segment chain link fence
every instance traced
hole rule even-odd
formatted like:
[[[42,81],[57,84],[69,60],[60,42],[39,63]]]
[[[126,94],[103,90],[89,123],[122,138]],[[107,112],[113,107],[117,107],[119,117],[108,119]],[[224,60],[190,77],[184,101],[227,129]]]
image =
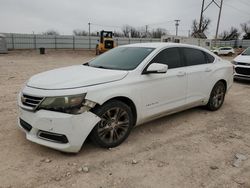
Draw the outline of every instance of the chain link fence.
[[[18,49],[36,49],[40,48],[55,49],[95,49],[98,42],[99,37],[91,36],[80,36],[64,35],[54,36],[50,35],[28,34],[20,34],[8,33],[4,33],[5,37],[6,35],[7,46],[9,50]],[[154,42],[160,42],[160,39],[146,38],[114,38],[115,41],[117,45],[122,45],[135,43]]]

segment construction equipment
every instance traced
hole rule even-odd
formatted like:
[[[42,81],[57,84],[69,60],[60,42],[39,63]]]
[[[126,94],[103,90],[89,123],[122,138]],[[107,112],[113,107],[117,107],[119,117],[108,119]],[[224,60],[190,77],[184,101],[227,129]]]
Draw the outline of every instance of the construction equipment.
[[[115,47],[115,43],[113,37],[113,32],[111,31],[106,31],[102,30],[100,33],[100,39],[97,41],[99,42],[96,46],[96,55],[98,55],[107,51],[110,49],[111,49]]]

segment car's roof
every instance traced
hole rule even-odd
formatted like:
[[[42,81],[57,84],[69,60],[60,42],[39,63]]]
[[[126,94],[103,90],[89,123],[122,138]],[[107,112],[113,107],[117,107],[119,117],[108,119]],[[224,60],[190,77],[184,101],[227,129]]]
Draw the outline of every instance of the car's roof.
[[[150,43],[139,43],[124,45],[120,47],[140,47],[155,48],[173,47],[185,47],[200,48],[201,50],[201,47],[193,45],[185,44],[178,43],[164,42],[154,42]]]

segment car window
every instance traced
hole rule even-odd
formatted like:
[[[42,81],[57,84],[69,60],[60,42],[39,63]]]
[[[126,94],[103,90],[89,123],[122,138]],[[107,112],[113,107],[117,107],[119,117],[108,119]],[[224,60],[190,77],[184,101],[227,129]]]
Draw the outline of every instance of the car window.
[[[152,59],[151,63],[159,63],[168,65],[168,69],[176,68],[181,67],[181,60],[180,53],[178,48],[168,48],[163,50],[159,53],[159,54],[155,56],[153,60]]]
[[[195,65],[206,64],[207,62],[207,58],[204,53],[203,51],[197,49],[189,48],[183,48],[184,55],[186,59],[187,66],[191,66]]]
[[[250,47],[246,49],[241,55],[250,55]]]
[[[215,59],[213,56],[205,52],[204,53],[206,57],[207,63],[213,63]]]
[[[136,68],[154,49],[155,48],[139,47],[117,47],[99,56],[90,62],[89,61],[89,66],[100,68],[108,69],[123,70],[132,70]]]
[[[233,48],[221,48],[221,50],[231,50]]]

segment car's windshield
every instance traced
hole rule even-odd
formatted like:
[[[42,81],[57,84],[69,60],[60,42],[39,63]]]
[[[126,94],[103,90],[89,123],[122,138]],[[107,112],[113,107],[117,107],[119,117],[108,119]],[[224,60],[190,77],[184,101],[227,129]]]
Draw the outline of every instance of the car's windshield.
[[[89,66],[95,67],[108,69],[125,70],[132,70],[136,68],[154,49],[155,48],[139,47],[119,47],[111,50],[103,54],[90,62],[89,61]]]
[[[241,55],[250,55],[250,47],[246,49]]]

